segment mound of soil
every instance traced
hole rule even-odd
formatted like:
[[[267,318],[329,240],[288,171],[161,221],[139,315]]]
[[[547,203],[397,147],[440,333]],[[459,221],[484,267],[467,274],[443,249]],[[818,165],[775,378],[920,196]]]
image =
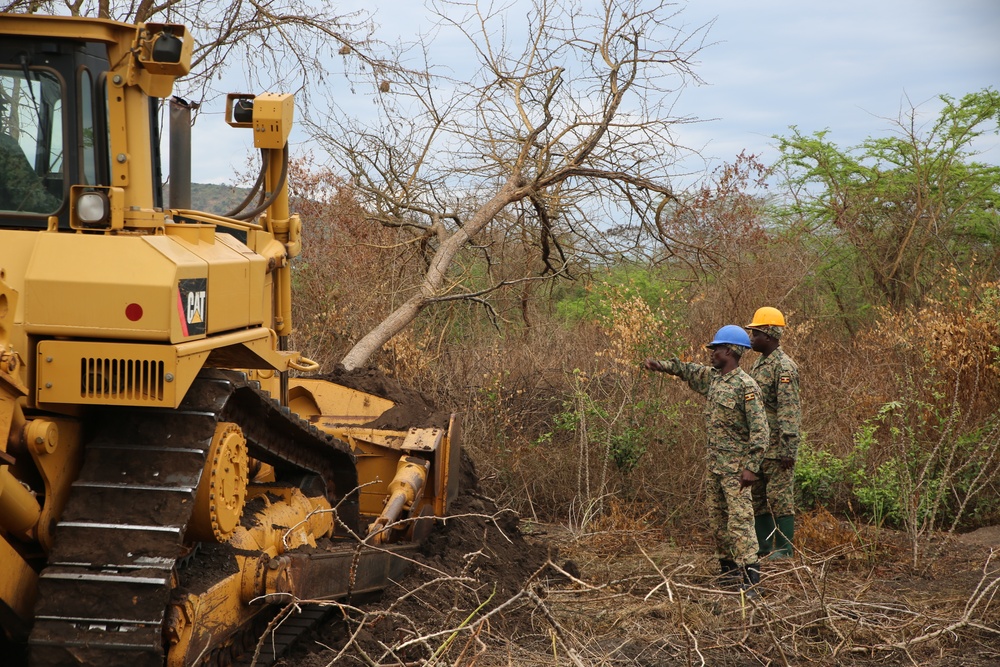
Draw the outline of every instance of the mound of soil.
[[[500,511],[492,500],[479,493],[473,463],[463,452],[462,469],[463,487],[447,518],[437,525],[414,558],[414,563],[406,578],[386,589],[378,601],[363,605],[363,619],[355,615],[346,628],[338,614],[330,623],[316,629],[287,656],[275,664],[280,667],[310,667],[329,664],[341,649],[347,648],[339,664],[370,664],[363,656],[378,660],[389,646],[399,645],[403,639],[450,627],[457,627],[470,616],[481,616],[514,598],[544,565],[549,555],[546,548],[526,540],[519,529],[519,517],[511,510]],[[506,613],[495,618],[493,628],[510,623],[509,633],[516,633],[519,625],[530,622],[530,614]],[[428,659],[427,646],[417,644],[392,657],[407,664]],[[428,644],[441,645],[439,637]]]
[[[440,577],[442,573],[471,577],[477,582],[472,586],[486,592],[484,599],[494,590],[493,596],[495,603],[507,600],[522,589],[528,579],[544,565],[548,557],[547,550],[536,544],[526,541],[520,530],[518,514],[510,509],[499,510],[493,500],[480,494],[474,464],[463,451],[461,473],[462,491],[450,509],[450,518],[441,521],[422,546],[419,562],[425,567],[419,567],[404,588],[411,588],[418,582],[422,583]],[[428,617],[440,617],[440,608],[430,610]],[[449,598],[448,605],[455,601]]]
[[[480,493],[475,466],[464,450],[461,461],[460,494],[449,509],[448,518],[440,519],[418,551],[407,554],[414,561],[407,576],[385,590],[377,600],[352,601],[361,611],[350,612],[347,624],[341,614],[315,629],[275,665],[282,666],[310,667],[330,664],[341,650],[345,653],[336,664],[379,664],[388,647],[397,646],[411,638],[449,627],[459,627],[468,618],[481,616],[517,597],[540,571],[549,556],[547,547],[526,540],[519,529],[519,517],[513,510],[499,510],[494,501]],[[429,398],[373,368],[349,370],[340,365],[328,374],[314,377],[394,401],[395,406],[366,426],[390,429],[406,429],[414,426],[447,428],[451,414],[438,409]],[[427,660],[430,646],[441,646],[442,637],[394,652],[388,664]],[[491,623],[492,629],[509,625],[512,633],[532,619],[530,614],[505,613],[518,609],[518,603],[510,604]]]
[[[439,410],[428,397],[415,390],[403,386],[396,380],[373,368],[361,368],[350,370],[338,364],[330,374],[313,376],[313,379],[324,380],[393,401],[395,405],[375,420],[365,425],[373,428],[403,430],[413,427],[428,427],[447,428],[451,412]]]

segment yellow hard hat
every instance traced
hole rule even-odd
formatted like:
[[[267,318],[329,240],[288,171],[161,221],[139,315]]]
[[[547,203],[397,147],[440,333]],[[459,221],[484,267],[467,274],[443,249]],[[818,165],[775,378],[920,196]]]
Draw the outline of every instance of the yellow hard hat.
[[[782,313],[776,308],[766,306],[757,309],[750,324],[746,325],[746,328],[769,326],[785,326],[785,319]]]

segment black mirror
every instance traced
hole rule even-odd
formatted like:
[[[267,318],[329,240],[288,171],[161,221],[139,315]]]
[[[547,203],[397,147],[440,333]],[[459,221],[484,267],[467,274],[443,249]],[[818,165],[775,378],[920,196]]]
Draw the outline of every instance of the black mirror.
[[[183,44],[182,40],[170,33],[166,32],[161,32],[155,37],[151,51],[151,57],[152,61],[160,63],[177,63],[180,61]]]
[[[236,103],[233,109],[233,120],[239,123],[252,123],[253,119],[253,115],[254,101],[251,99],[239,99]]]

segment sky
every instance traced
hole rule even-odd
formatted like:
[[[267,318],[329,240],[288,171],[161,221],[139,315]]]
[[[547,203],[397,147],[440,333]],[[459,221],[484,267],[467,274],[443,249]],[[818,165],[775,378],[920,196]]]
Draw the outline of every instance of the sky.
[[[932,120],[940,108],[939,95],[961,96],[987,87],[1000,88],[1000,0],[840,0],[834,3],[805,0],[695,0],[677,5],[684,11],[672,21],[696,28],[714,20],[695,69],[705,84],[685,88],[676,106],[677,113],[705,121],[683,126],[678,137],[682,144],[701,150],[709,169],[747,150],[766,163],[777,157],[773,135],[785,135],[793,124],[805,133],[829,129],[829,138],[843,147],[856,145],[869,136],[884,136],[891,131],[889,120],[917,106],[923,119]],[[194,148],[193,181],[205,183],[231,183],[235,171],[245,171],[249,134],[229,129],[222,121],[223,100],[208,101],[193,131]],[[430,25],[430,13],[421,2],[412,0],[346,1],[336,3],[346,11],[356,6],[371,8],[382,40],[412,39],[418,30]],[[349,93],[346,82],[330,76],[325,82],[345,89],[333,93],[362,115],[374,107],[363,92]],[[983,160],[1000,165],[1000,139],[995,134],[979,143]],[[308,140],[298,131],[292,138],[292,154],[308,150]],[[524,11],[514,13],[520,21]]]
[[[932,119],[941,108],[938,97],[944,93],[956,98],[989,87],[1000,88],[1000,0],[876,0],[839,2],[703,0],[689,4],[690,14],[718,18],[712,31],[719,43],[706,49],[699,73],[709,84],[686,91],[682,102],[702,118],[719,118],[692,129],[691,138],[705,141],[711,154],[725,158],[746,150],[775,158],[772,135],[785,134],[792,124],[807,133],[828,128],[831,138],[843,146],[855,145],[870,136],[887,133],[891,119],[915,106]],[[990,162],[1000,162],[1000,145],[992,138]]]

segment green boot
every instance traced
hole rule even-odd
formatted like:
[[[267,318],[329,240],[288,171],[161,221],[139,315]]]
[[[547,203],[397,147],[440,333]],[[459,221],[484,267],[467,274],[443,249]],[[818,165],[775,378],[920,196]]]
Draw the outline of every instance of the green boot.
[[[789,557],[793,556],[794,515],[777,516],[776,523],[777,529],[774,534],[774,547],[768,559],[776,559]]]
[[[772,513],[767,513],[761,515],[755,516],[755,530],[758,543],[758,557],[766,557],[772,550],[772,537],[775,527],[774,519]]]

